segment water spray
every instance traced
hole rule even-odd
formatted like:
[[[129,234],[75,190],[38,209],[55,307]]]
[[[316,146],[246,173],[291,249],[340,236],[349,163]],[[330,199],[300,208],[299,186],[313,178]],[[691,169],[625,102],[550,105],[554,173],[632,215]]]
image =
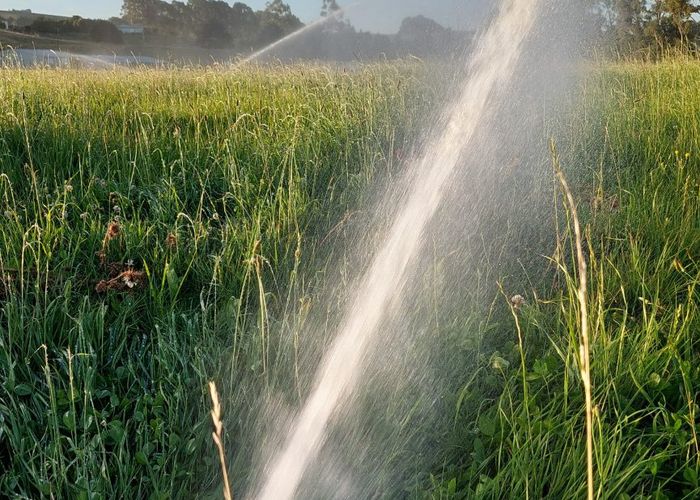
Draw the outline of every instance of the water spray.
[[[540,0],[506,0],[493,24],[477,43],[467,70],[467,78],[457,99],[447,107],[431,142],[422,155],[411,167],[410,172],[415,173],[412,184],[389,230],[388,235],[380,245],[344,316],[337,336],[322,361],[315,378],[312,391],[292,427],[282,450],[270,463],[265,481],[256,497],[262,500],[287,500],[294,496],[305,472],[324,444],[331,418],[357,387],[362,377],[363,362],[377,335],[381,323],[391,309],[400,301],[402,287],[411,263],[422,247],[423,233],[443,198],[449,180],[459,164],[461,154],[472,139],[489,110],[494,94],[512,78],[528,34],[532,31],[539,12]]]
[[[234,69],[238,68],[258,59],[264,55],[279,47],[324,24],[343,15],[348,10],[360,4],[362,2],[355,2],[344,7],[342,7],[330,13],[326,16],[320,18],[280,39],[239,61],[233,65]]]

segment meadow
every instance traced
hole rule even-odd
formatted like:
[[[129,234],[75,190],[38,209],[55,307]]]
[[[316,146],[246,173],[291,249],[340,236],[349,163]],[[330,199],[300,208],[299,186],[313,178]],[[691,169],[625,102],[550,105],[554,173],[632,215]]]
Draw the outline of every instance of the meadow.
[[[187,498],[221,491],[219,460],[213,442],[207,381],[216,380],[223,401],[226,446],[235,493],[253,446],[242,437],[251,429],[258,387],[278,388],[297,403],[304,398],[296,369],[304,340],[296,335],[352,237],[353,215],[363,210],[377,185],[399,172],[412,143],[422,135],[437,89],[427,83],[428,69],[414,62],[380,64],[346,70],[312,66],[106,71],[5,68],[0,73],[0,492],[14,498]],[[692,498],[700,496],[697,405],[700,377],[698,333],[700,226],[700,63],[680,57],[657,63],[605,63],[590,70],[582,89],[583,98],[561,145],[561,168],[570,180],[584,232],[587,261],[596,486],[599,498]],[[553,200],[558,246],[542,249],[537,257],[554,269],[545,284],[523,281],[527,301],[516,309],[494,291],[499,306],[456,335],[485,341],[454,344],[471,364],[446,398],[454,432],[442,437],[433,467],[410,479],[411,487],[377,492],[381,497],[460,498],[582,498],[586,489],[585,409],[579,362],[579,324],[570,212]]]

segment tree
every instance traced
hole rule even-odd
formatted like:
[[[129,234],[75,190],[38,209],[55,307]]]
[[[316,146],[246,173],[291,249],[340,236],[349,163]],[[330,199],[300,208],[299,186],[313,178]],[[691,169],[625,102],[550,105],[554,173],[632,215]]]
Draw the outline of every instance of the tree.
[[[241,2],[237,2],[232,5],[231,27],[235,30],[244,30],[247,28],[255,27],[257,24],[257,19],[253,10],[247,5]]]
[[[114,24],[108,21],[102,20],[93,20],[88,22],[87,28],[90,39],[94,41],[118,44],[123,44],[123,39],[122,34]]]
[[[215,19],[211,19],[198,26],[196,35],[198,44],[204,47],[213,48],[222,48],[231,45],[232,39],[225,23]]]
[[[244,3],[237,2],[232,5],[232,12],[230,20],[230,28],[237,45],[248,48],[257,37],[259,29],[259,20],[254,10]]]
[[[688,42],[688,35],[691,29],[692,23],[692,15],[700,12],[700,8],[695,0],[660,0],[662,10],[668,14],[672,23],[676,29],[682,44]]]
[[[321,12],[321,17],[325,17],[334,13],[340,10],[340,6],[337,4],[336,0],[323,0]]]
[[[615,31],[618,48],[625,49],[636,49],[644,44],[644,24],[646,11],[643,0],[616,0]]]
[[[700,11],[700,7],[697,0],[657,0],[651,3],[645,25],[645,31],[649,36],[654,38],[660,44],[680,43],[684,45],[688,43],[692,32],[698,28],[698,23],[694,21],[692,16]]]
[[[122,8],[122,17],[132,24],[140,24],[152,26],[156,23],[161,0],[124,0]]]
[[[289,5],[280,0],[273,0],[267,3],[266,8],[262,11],[257,13],[259,22],[258,43],[263,44],[268,44],[280,39],[302,27],[303,23],[293,14]]]
[[[663,5],[663,1],[655,1],[648,10],[648,16],[645,27],[645,32],[648,37],[656,41],[660,47],[678,40],[678,33],[664,9]]]
[[[418,16],[408,17],[402,21],[398,34],[398,38],[404,41],[416,42],[420,45],[428,45],[436,37],[440,37],[445,33],[446,29],[441,25],[435,21],[419,14]]]
[[[281,0],[274,0],[266,2],[266,7],[264,11],[265,12],[278,17],[283,18],[292,16],[292,12],[290,6]]]
[[[302,27],[303,23],[293,14],[289,5],[282,0],[270,0],[262,11],[256,12],[244,3],[219,0],[130,0],[123,0],[122,13],[124,21],[135,24],[140,24],[147,28],[149,33],[168,39],[184,39],[208,47],[230,47],[234,46],[249,48],[256,45],[271,43]],[[336,0],[325,0],[323,7],[333,12],[339,8]]]
[[[92,41],[119,44],[123,43],[122,34],[112,22],[104,20],[96,20],[84,19],[79,16],[73,16],[72,18],[56,20],[57,19],[38,18],[30,27],[31,31],[38,33],[46,33],[55,36],[65,36],[91,40]]]
[[[198,43],[206,47],[223,47],[231,45],[232,39],[230,28],[234,12],[230,5],[226,2],[219,0],[190,0],[188,4],[191,10],[192,17],[195,25],[195,32]]]

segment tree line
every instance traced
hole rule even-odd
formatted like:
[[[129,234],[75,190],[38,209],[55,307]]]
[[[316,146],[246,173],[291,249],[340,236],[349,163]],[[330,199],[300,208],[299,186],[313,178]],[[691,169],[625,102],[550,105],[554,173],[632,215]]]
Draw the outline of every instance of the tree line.
[[[673,46],[690,46],[700,41],[700,22],[697,16],[700,12],[700,1],[694,0],[606,0],[598,3],[597,10],[600,16],[602,32],[612,35],[613,46],[620,52],[632,52],[652,46],[662,47]]]
[[[35,20],[23,30],[32,33],[39,33],[60,38],[67,37],[105,43],[119,44],[123,43],[123,39],[122,34],[119,30],[113,23],[106,20],[99,20],[85,19],[78,16],[73,16],[72,18],[64,19],[58,19],[41,17]]]
[[[270,0],[263,11],[255,11],[243,2],[230,3],[220,0],[192,0],[184,1],[146,0],[124,0],[122,10],[123,21],[145,26],[151,33],[208,47],[221,47],[245,49],[271,43],[303,26],[300,20],[293,14],[289,5],[280,0]],[[588,0],[596,17],[600,33],[605,36],[610,46],[620,52],[630,52],[654,46],[690,45],[700,40],[700,0]],[[340,8],[336,0],[321,0],[321,15],[330,15]],[[348,32],[343,29],[337,31]]]
[[[21,29],[30,32],[88,39],[94,41],[121,43],[125,37],[114,25],[131,24],[144,27],[146,43],[221,48],[242,52],[271,43],[302,27],[302,23],[284,0],[269,0],[263,10],[256,11],[242,2],[231,3],[221,0],[123,0],[121,16],[108,21],[83,19],[77,16],[70,19],[39,19]],[[619,53],[632,53],[658,47],[678,46],[691,47],[700,42],[700,0],[582,0],[582,7],[594,16],[594,25],[604,41],[603,46]],[[318,0],[322,16],[334,15],[332,19],[293,46],[311,58],[333,58],[341,54],[344,60],[375,54],[399,57],[408,53],[427,56],[442,53],[467,39],[469,34],[444,28],[421,16],[406,19],[397,35],[381,35],[357,31],[337,13],[340,8],[336,0]]]
[[[122,8],[122,20],[129,23],[144,26],[149,35],[214,48],[236,48],[245,49],[270,43],[302,27],[303,23],[293,14],[289,5],[280,0],[270,0],[262,11],[255,11],[245,3],[237,2],[232,4],[221,0],[202,0],[174,1],[170,2],[162,0],[124,0]]]

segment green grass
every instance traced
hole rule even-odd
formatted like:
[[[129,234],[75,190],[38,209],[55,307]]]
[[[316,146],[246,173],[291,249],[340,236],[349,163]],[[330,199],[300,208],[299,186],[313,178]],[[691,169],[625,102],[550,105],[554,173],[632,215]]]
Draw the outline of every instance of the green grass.
[[[700,370],[697,361],[700,350],[700,134],[700,64],[692,60],[675,59],[657,64],[608,64],[592,73],[585,86],[585,96],[570,136],[559,139],[568,146],[561,168],[576,184],[575,194],[583,218],[588,264],[588,295],[594,413],[594,461],[596,496],[600,498],[697,498],[700,494],[698,475],[700,471],[698,404]],[[531,299],[517,316],[524,338],[522,351],[514,339],[496,362],[487,356],[478,370],[491,373],[466,382],[458,398],[457,436],[453,458],[445,464],[428,495],[434,498],[584,498],[586,493],[585,411],[579,361],[580,321],[576,299],[576,273],[571,251],[572,239],[567,212],[559,211],[564,229],[552,258],[559,270],[552,289],[532,290]],[[514,319],[505,313],[491,326],[517,340]]]
[[[0,74],[0,262],[2,281],[0,296],[0,492],[25,497],[188,498],[218,482],[217,461],[212,443],[206,382],[214,377],[226,393],[245,380],[294,388],[293,364],[279,348],[275,325],[307,309],[314,277],[296,280],[303,269],[322,269],[332,253],[325,237],[361,199],[372,178],[394,168],[393,150],[404,142],[406,131],[419,129],[423,98],[417,91],[415,67],[385,65],[349,73],[320,68],[268,69],[231,73],[201,70],[91,72],[5,69]],[[129,262],[148,277],[130,293],[97,294],[96,284],[128,268]],[[117,220],[120,233],[107,244],[104,266],[98,257],[108,225]],[[253,395],[242,394],[228,406],[231,421],[244,411]]]
[[[257,387],[299,402],[305,389],[296,372],[304,349],[300,327],[339,260],[352,269],[353,259],[343,254],[357,210],[367,205],[377,181],[391,176],[414,138],[424,129],[433,92],[425,86],[422,69],[402,63],[349,71],[310,67],[251,69],[234,73],[211,69],[106,72],[2,69],[0,82],[0,493],[24,498],[190,498],[204,491],[220,492],[219,462],[212,441],[207,382],[214,378],[222,394],[228,455],[235,487],[245,483],[259,427],[275,423],[252,421],[264,411]],[[609,64],[591,71],[568,136],[556,137],[564,170],[578,199],[588,259],[596,489],[600,498],[694,498],[700,496],[698,438],[700,222],[700,63],[679,58],[656,64]],[[541,248],[553,271],[543,279],[509,278],[508,288],[528,289],[526,305],[513,317],[504,296],[498,296],[488,311],[475,306],[461,328],[456,321],[440,322],[447,348],[470,363],[456,374],[443,401],[453,431],[441,438],[435,471],[417,471],[412,495],[431,498],[582,498],[585,494],[585,412],[579,365],[579,324],[569,214],[554,201],[542,220],[556,219],[557,248]],[[97,293],[95,285],[131,267],[146,274],[132,292]],[[104,245],[105,231],[116,220],[120,233]],[[523,339],[521,350],[513,318],[517,318]],[[381,491],[387,497],[403,496],[403,492]]]

